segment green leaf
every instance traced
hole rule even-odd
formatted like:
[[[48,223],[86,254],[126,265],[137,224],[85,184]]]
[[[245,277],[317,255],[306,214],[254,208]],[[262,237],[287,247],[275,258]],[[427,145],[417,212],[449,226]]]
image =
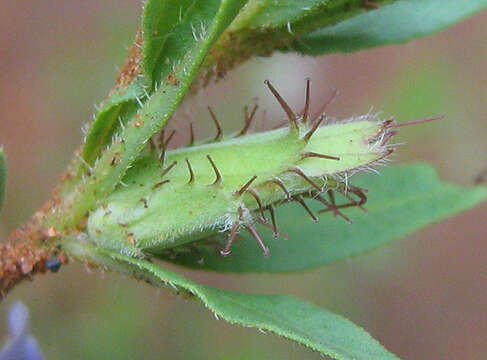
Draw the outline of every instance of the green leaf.
[[[215,45],[215,49],[205,62],[202,74],[203,80],[215,74],[219,76],[254,55],[269,55],[276,51],[294,51],[315,56],[327,53],[356,51],[371,47],[403,42],[435,33],[479,11],[487,5],[487,0],[458,1],[454,0],[379,0],[367,2],[360,0],[313,0],[291,1],[251,0]]]
[[[183,0],[149,0],[144,8],[143,21],[144,38],[143,47],[143,62],[145,73],[156,83],[162,82],[171,85],[181,82],[181,88],[185,87],[186,80],[192,80],[194,76],[210,47],[233,20],[247,1],[243,0],[213,0],[207,1]]]
[[[335,24],[356,15],[368,11],[362,0],[312,0],[290,1],[260,0],[251,0],[221,37],[210,54],[203,67],[208,73],[203,75],[211,75],[215,68],[220,75],[234,66],[255,55],[269,55],[276,50],[288,51],[291,44],[307,34],[318,29]],[[385,3],[392,0],[379,0],[375,3]]]
[[[349,321],[307,302],[283,295],[258,295],[229,291],[199,284],[189,280],[156,264],[144,260],[127,257],[117,253],[85,246],[76,241],[66,244],[71,253],[82,259],[94,261],[162,287],[171,287],[187,294],[196,295],[215,315],[232,323],[271,331],[279,335],[300,343],[335,359],[352,360],[364,360],[399,359],[384,348],[366,332]]]
[[[487,197],[487,189],[483,187],[466,188],[442,182],[432,167],[425,165],[403,165],[381,169],[382,176],[373,175],[361,176],[351,180],[352,184],[369,189],[366,207],[370,213],[366,214],[355,208],[345,212],[355,221],[351,225],[339,218],[335,218],[328,213],[321,215],[318,223],[314,224],[307,213],[297,205],[291,204],[279,207],[276,214],[279,229],[289,235],[289,239],[273,239],[270,230],[262,227],[257,228],[263,240],[270,248],[270,257],[264,257],[254,240],[245,234],[246,241],[240,241],[234,244],[231,256],[223,258],[212,248],[200,248],[197,255],[193,252],[181,252],[172,261],[188,267],[227,272],[272,272],[295,271],[326,265],[370,250],[415,231],[427,225],[472,207]],[[309,205],[315,210],[312,203],[308,201]]]
[[[337,0],[333,1],[325,0],[302,0],[298,2],[266,0],[251,0],[236,20],[234,24],[229,29],[230,31],[249,30],[266,29],[267,32],[281,29],[291,34],[296,30],[301,34],[305,28],[316,28],[327,24],[334,23],[341,19],[351,16],[359,11],[361,12],[365,11],[360,1],[354,0]]]
[[[112,137],[118,130],[135,112],[139,105],[137,99],[144,97],[144,92],[143,85],[139,81],[135,81],[124,88],[117,89],[102,105],[90,127],[89,131],[86,136],[83,151],[83,158],[88,164],[92,165],[105,147],[112,142]]]
[[[382,5],[379,9],[363,13],[332,26],[324,27],[297,40],[293,44],[293,49],[301,53],[315,56],[327,53],[356,51],[367,48],[397,43],[403,43],[413,39],[426,36],[442,30],[449,26],[462,20],[467,17],[480,11],[487,5],[487,0],[471,0],[467,1],[449,0],[398,0],[388,4]]]
[[[7,170],[6,157],[3,148],[4,147],[0,147],[0,211],[1,211],[3,203],[5,191],[6,183],[6,176]]]
[[[48,220],[54,224],[68,226],[76,224],[94,205],[112,192],[152,135],[159,130],[173,114],[193,80],[203,60],[213,44],[234,18],[245,3],[245,0],[209,0],[207,1],[193,1],[192,5],[182,16],[180,21],[179,12],[170,12],[167,16],[176,16],[177,20],[165,18],[164,22],[177,23],[165,41],[160,52],[160,60],[154,66],[154,91],[132,119],[120,128],[109,147],[97,158],[86,182],[81,182],[73,189],[61,208]],[[155,2],[165,3],[165,0],[152,0],[147,3],[148,12],[161,7],[151,4]],[[113,126],[108,126],[106,130],[103,124],[98,131],[111,135]],[[147,23],[148,19],[160,21],[153,13],[151,17],[144,15],[146,19],[145,27],[150,27]],[[115,121],[116,117],[108,110],[107,120]],[[150,45],[144,45],[143,49],[151,49]],[[103,138],[98,144],[105,144]]]
[[[175,28],[179,23],[183,21],[184,17],[193,4],[195,0],[170,0],[162,1],[158,0],[156,1],[148,1],[145,5],[142,19],[143,39],[142,51],[143,51],[142,61],[144,72],[151,80],[156,76],[155,72],[156,64],[160,59],[165,45],[170,36],[175,34]]]

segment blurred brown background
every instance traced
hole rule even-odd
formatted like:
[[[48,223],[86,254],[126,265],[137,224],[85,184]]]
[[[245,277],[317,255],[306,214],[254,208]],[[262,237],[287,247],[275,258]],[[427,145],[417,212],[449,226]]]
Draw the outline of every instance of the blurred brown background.
[[[223,82],[186,103],[178,118],[196,117],[208,105],[212,105],[223,119],[229,118],[225,129],[236,129],[242,122],[233,115],[257,96],[262,107],[268,110],[265,124],[257,124],[257,128],[270,126],[271,119],[281,115],[274,101],[265,91],[262,81],[268,77],[298,109],[302,102],[305,77],[311,77],[315,109],[332,88],[339,88],[341,95],[328,111],[334,116],[344,117],[365,112],[372,107],[403,121],[444,114],[445,121],[401,131],[400,140],[408,143],[400,148],[396,161],[428,161],[435,165],[444,179],[470,185],[475,175],[487,166],[487,67],[487,13],[482,13],[437,35],[400,46],[392,46],[346,55],[336,55],[314,58],[286,55],[257,59],[235,71]],[[0,221],[0,233],[2,237],[21,224],[45,201],[72,154],[82,141],[81,126],[91,119],[95,104],[103,99],[114,82],[117,65],[121,65],[139,22],[141,2],[125,0],[86,1],[24,0],[0,3],[0,143],[5,146],[9,167],[7,197]],[[486,204],[368,254],[331,266],[295,274],[277,275],[219,275],[183,271],[191,278],[225,288],[252,292],[292,294],[347,317],[367,330],[393,352],[405,359],[487,359],[487,251],[486,230],[487,208]],[[22,300],[31,309],[32,329],[49,359],[81,358],[90,359],[202,359],[321,359],[320,355],[284,339],[217,321],[199,302],[183,299],[112,273],[89,272],[82,264],[71,264],[57,274],[41,276],[16,288],[1,306],[0,335],[5,334],[4,315],[11,301]],[[199,137],[211,130],[207,115],[197,126]]]

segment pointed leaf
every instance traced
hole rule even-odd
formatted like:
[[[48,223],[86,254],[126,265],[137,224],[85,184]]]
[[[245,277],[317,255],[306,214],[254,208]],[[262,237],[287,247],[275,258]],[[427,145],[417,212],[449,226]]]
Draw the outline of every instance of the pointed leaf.
[[[156,264],[144,260],[127,257],[117,253],[105,250],[86,247],[76,242],[67,245],[68,249],[79,258],[94,261],[98,263],[145,280],[155,285],[172,288],[197,297],[218,317],[222,318],[231,323],[272,331],[277,334],[300,343],[335,359],[350,360],[398,360],[396,356],[386,350],[364,330],[345,319],[307,302],[283,295],[258,295],[229,291],[199,284],[187,279]]]
[[[119,88],[103,103],[101,108],[97,113],[95,118],[86,136],[83,151],[83,158],[88,164],[92,165],[105,147],[111,143],[113,136],[124,123],[134,114],[138,107],[137,99],[144,97],[144,91],[141,83],[136,81],[123,88]]]
[[[486,0],[459,1],[455,0],[377,0],[373,1],[341,0],[330,1],[323,0],[284,1],[262,0],[251,0],[215,45],[215,51],[210,54],[204,65],[202,74],[203,80],[214,74],[220,76],[245,60],[256,55],[269,55],[276,50],[288,52],[292,51],[316,56],[327,53],[356,51],[371,47],[404,42],[435,33],[483,9],[487,4]]]
[[[303,34],[304,31],[314,28],[314,29],[328,25],[365,11],[363,3],[353,0],[341,0],[337,1],[319,0],[302,0],[298,2],[266,0],[251,0],[241,13],[229,30],[232,31],[252,30],[256,31],[277,32],[282,30],[286,32],[290,35]],[[386,2],[383,0],[379,0],[378,3]]]
[[[289,235],[289,239],[274,239],[268,229],[259,226],[259,231],[264,241],[270,248],[270,257],[264,257],[260,249],[251,237],[243,234],[246,239],[233,245],[231,256],[223,258],[212,248],[201,248],[198,253],[184,252],[169,260],[192,268],[232,272],[276,272],[301,270],[329,264],[370,250],[415,231],[427,225],[472,207],[487,197],[487,189],[483,187],[466,188],[444,182],[439,179],[434,169],[429,166],[416,164],[389,167],[381,170],[382,176],[368,175],[350,179],[352,184],[369,189],[368,200],[365,206],[370,213],[366,214],[356,208],[344,212],[354,220],[354,224],[349,224],[339,218],[335,218],[329,213],[322,214],[318,223],[313,223],[307,213],[296,204],[284,205],[277,209],[277,220],[279,229]],[[314,211],[322,207],[313,207]],[[314,205],[309,200],[308,205]]]
[[[152,80],[156,71],[160,72],[160,69],[155,69],[158,61],[160,60],[163,49],[169,37],[174,34],[176,26],[182,22],[185,15],[194,3],[194,0],[168,0],[164,1],[156,0],[150,0],[145,5],[142,19],[143,39],[142,49],[143,53],[142,62],[145,74]]]
[[[288,51],[295,40],[298,43],[300,38],[315,30],[334,25],[344,20],[367,11],[362,1],[352,0],[313,0],[291,1],[259,0],[251,0],[242,10],[236,19],[220,38],[206,60],[203,69],[211,75],[216,70],[218,75],[224,74],[229,69],[255,55],[270,55],[274,50]],[[375,3],[384,3],[392,0],[379,0]]]
[[[328,26],[302,37],[293,44],[294,50],[302,53],[316,56],[327,53],[356,51],[367,48],[397,43],[403,43],[413,39],[426,36],[435,33],[480,11],[487,6],[487,0],[471,0],[467,1],[449,0],[399,0],[386,4],[375,10],[363,13],[332,26]]]

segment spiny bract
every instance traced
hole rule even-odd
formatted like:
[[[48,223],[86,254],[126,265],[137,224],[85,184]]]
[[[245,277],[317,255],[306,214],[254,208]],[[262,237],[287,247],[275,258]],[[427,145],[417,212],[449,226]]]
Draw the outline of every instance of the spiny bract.
[[[261,222],[271,228],[277,237],[273,206],[289,201],[299,201],[317,222],[302,197],[314,199],[325,205],[324,211],[331,211],[349,220],[339,209],[350,206],[360,206],[366,201],[365,190],[348,184],[348,177],[361,170],[368,169],[384,160],[393,150],[387,143],[395,133],[392,129],[397,126],[391,120],[381,121],[376,115],[368,114],[333,124],[323,115],[316,119],[309,119],[309,82],[307,83],[306,100],[303,116],[296,116],[268,81],[268,86],[286,112],[289,119],[289,127],[250,135],[246,134],[256,109],[247,117],[244,129],[236,135],[222,140],[219,124],[217,138],[213,141],[174,150],[166,151],[168,140],[161,139],[159,144],[145,151],[123,179],[125,186],[119,186],[100,208],[90,214],[87,227],[90,238],[100,246],[116,250],[131,256],[141,256],[154,254],[228,230],[228,243],[219,250],[224,255],[229,254],[233,240],[240,230],[247,229],[257,241],[266,255],[270,252],[257,233],[254,223]],[[349,200],[349,204],[335,205],[332,191],[340,192]],[[270,222],[266,219],[265,210],[270,212]]]

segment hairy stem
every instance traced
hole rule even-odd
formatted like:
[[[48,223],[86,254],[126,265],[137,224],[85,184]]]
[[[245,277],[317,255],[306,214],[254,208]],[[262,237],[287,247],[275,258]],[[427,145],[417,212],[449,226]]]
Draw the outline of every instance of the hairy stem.
[[[42,221],[42,213],[38,211],[31,221],[21,228],[13,232],[4,242],[0,243],[0,301],[4,299],[7,294],[14,286],[22,281],[27,279],[31,280],[33,276],[38,273],[44,273],[49,270],[56,272],[62,264],[68,263],[68,258],[59,247],[56,246],[56,241],[59,237],[55,229],[51,227],[45,228]]]

